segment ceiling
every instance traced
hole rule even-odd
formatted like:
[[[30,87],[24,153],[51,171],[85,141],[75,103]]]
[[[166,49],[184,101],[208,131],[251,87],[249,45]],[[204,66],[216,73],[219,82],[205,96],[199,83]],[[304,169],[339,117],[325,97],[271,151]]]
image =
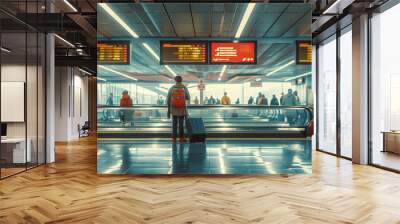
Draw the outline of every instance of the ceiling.
[[[118,23],[99,6],[98,10],[97,21],[98,39],[119,40],[129,40],[131,44],[131,65],[119,65],[107,66],[110,68],[144,81],[168,81],[172,76],[165,66],[160,65],[158,61],[141,45],[146,42],[159,56],[159,41],[163,39],[176,40],[231,40],[234,36],[242,19],[247,3],[149,3],[132,4],[121,3],[108,5],[128,24],[128,26],[138,34],[139,38],[134,38]],[[273,81],[281,81],[310,71],[311,65],[297,65],[293,64],[280,71],[268,77],[264,75],[295,59],[295,40],[306,40],[311,39],[311,21],[312,13],[310,4],[286,3],[257,3],[248,21],[240,39],[257,40],[257,65],[228,65],[225,73],[220,80],[224,82],[242,82],[258,78]],[[170,65],[169,67],[177,74],[182,75],[186,81],[196,81],[200,78],[217,81],[223,65]],[[98,76],[111,81],[123,81],[128,79],[103,69],[98,69]],[[237,79],[238,75],[249,77]]]

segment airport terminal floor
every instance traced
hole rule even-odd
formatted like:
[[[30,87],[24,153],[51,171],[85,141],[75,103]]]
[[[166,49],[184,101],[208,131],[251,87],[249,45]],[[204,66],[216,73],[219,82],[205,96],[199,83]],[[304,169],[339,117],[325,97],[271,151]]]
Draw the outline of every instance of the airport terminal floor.
[[[236,139],[232,140],[208,140],[205,144],[204,142],[190,143],[173,143],[169,140],[147,140],[135,141],[124,143],[119,142],[115,143],[110,141],[99,144],[97,161],[98,165],[98,173],[103,174],[282,174],[286,173],[291,174],[298,174],[311,173],[311,156],[309,155],[311,146],[311,140],[286,140],[282,139],[272,140],[252,140],[246,139],[240,140]]]
[[[252,175],[203,176],[189,175],[167,176],[163,175],[151,176],[99,175],[96,171],[96,139],[92,137],[68,143],[61,143],[56,145],[56,163],[41,166],[0,182],[0,223],[159,223],[397,223],[400,219],[400,201],[395,199],[400,197],[400,181],[398,174],[373,167],[356,165],[349,161],[319,152],[313,152],[313,173],[297,175],[270,175],[264,176]]]

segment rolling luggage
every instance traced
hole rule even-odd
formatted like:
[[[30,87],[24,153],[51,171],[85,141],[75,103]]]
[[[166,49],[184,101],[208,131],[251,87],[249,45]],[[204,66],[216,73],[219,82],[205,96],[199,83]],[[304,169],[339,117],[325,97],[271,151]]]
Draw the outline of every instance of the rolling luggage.
[[[206,134],[204,124],[202,118],[192,118],[188,117],[186,121],[187,134],[190,142],[204,142],[206,138]]]

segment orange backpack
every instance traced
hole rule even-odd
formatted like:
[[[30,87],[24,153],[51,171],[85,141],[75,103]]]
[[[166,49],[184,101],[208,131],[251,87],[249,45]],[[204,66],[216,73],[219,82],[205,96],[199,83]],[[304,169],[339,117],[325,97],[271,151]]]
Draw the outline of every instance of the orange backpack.
[[[185,89],[181,87],[175,87],[172,89],[171,98],[171,104],[172,106],[177,108],[181,108],[185,107],[186,102],[185,99]]]

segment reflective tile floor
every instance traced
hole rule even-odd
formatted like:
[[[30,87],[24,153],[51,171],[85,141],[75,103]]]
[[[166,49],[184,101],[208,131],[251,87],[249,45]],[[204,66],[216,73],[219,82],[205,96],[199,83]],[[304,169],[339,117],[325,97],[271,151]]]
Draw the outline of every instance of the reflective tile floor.
[[[311,173],[311,141],[307,140],[277,140],[259,141],[251,140],[241,141],[237,140],[231,141],[208,141],[205,143],[195,143],[173,144],[168,140],[162,141],[141,142],[137,141],[133,142],[118,143],[111,141],[98,141],[97,170],[99,174],[284,174]]]

